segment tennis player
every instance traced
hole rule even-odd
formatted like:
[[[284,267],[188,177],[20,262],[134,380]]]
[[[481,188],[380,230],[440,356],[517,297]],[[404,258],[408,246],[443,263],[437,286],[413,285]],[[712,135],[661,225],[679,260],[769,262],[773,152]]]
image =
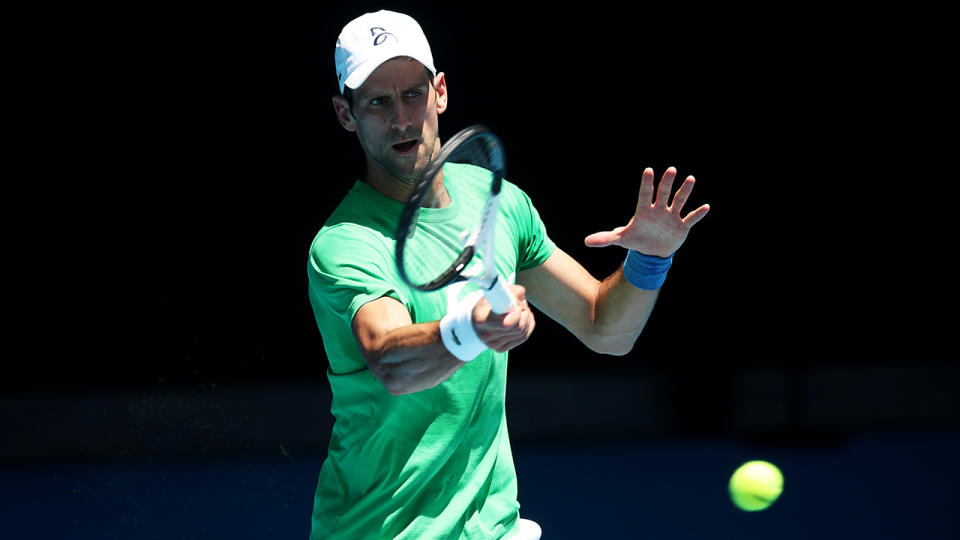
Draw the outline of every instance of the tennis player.
[[[515,184],[503,182],[496,261],[519,304],[507,314],[495,315],[475,285],[462,282],[428,294],[405,285],[394,266],[394,238],[400,213],[414,181],[439,149],[438,118],[447,108],[449,97],[444,73],[436,71],[427,39],[417,21],[400,13],[382,11],[363,15],[345,25],[336,45],[335,60],[341,94],[332,98],[336,116],[343,128],[355,135],[365,155],[365,175],[356,182],[316,236],[308,253],[309,296],[328,357],[334,427],[315,495],[311,539],[440,538],[536,540],[541,534],[539,524],[520,518],[516,477],[504,411],[508,351],[525,342],[534,330],[535,319],[528,302],[572,332],[592,351],[622,356],[630,351],[647,321],[676,250],[709,208],[706,204],[684,216],[680,214],[695,181],[689,176],[670,200],[676,170],[668,168],[655,188],[653,170],[642,171],[637,208],[625,226],[587,236],[586,245],[625,247],[625,263],[614,273],[600,282],[553,243],[531,200]],[[448,173],[428,196],[420,226],[453,242],[468,223],[459,223],[465,209],[480,206],[488,194]],[[429,264],[434,253],[413,254]]]

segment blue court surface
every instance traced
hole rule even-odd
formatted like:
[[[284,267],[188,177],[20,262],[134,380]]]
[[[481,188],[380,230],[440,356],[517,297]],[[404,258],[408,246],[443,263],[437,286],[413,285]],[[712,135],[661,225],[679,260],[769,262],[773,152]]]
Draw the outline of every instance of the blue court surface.
[[[943,539],[960,537],[960,434],[911,432],[906,434],[861,435],[839,444],[818,447],[780,446],[765,448],[724,440],[658,440],[602,445],[515,445],[522,515],[539,522],[546,539],[643,538],[658,539]],[[212,457],[178,460],[137,459],[4,467],[0,470],[3,486],[0,508],[4,539],[306,539],[315,480],[322,456],[278,455],[266,457]],[[785,493],[769,510],[748,514],[732,507],[725,488],[729,475],[743,460],[766,459],[779,465],[785,476]]]

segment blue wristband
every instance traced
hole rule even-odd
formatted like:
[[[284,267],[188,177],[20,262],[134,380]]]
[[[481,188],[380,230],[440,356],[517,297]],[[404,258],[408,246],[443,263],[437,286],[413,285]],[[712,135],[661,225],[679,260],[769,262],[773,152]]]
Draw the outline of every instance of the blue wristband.
[[[673,259],[673,254],[666,258],[647,255],[642,254],[636,251],[630,250],[623,265],[624,275],[628,282],[638,288],[646,290],[655,290],[660,288],[663,284]]]

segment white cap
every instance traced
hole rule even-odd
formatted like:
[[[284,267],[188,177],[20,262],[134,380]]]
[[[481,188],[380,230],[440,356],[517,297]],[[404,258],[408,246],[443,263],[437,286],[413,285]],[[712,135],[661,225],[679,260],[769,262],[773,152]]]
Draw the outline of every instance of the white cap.
[[[401,56],[410,57],[420,62],[435,75],[436,71],[433,65],[433,59],[429,44],[419,24],[410,16],[386,10],[382,10],[375,13],[367,13],[348,23],[343,29],[338,39],[335,54],[336,68],[341,94],[345,86],[354,89],[362,85],[372,72],[387,60]]]

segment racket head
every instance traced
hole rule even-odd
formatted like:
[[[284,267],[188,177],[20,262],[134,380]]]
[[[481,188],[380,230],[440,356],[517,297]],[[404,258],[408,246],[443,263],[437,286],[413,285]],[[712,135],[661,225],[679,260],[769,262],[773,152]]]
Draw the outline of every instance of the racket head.
[[[420,209],[438,175],[442,173],[444,165],[448,163],[459,163],[471,165],[487,170],[490,176],[490,195],[499,195],[506,167],[503,146],[498,137],[483,125],[473,125],[458,132],[449,139],[425,169],[421,178],[416,181],[401,214],[396,235],[396,262],[400,276],[409,286],[422,291],[435,291],[458,279],[477,251],[472,244],[466,245],[452,261],[434,276],[424,277],[420,275],[415,276],[408,270],[404,256],[406,248],[416,229]]]

